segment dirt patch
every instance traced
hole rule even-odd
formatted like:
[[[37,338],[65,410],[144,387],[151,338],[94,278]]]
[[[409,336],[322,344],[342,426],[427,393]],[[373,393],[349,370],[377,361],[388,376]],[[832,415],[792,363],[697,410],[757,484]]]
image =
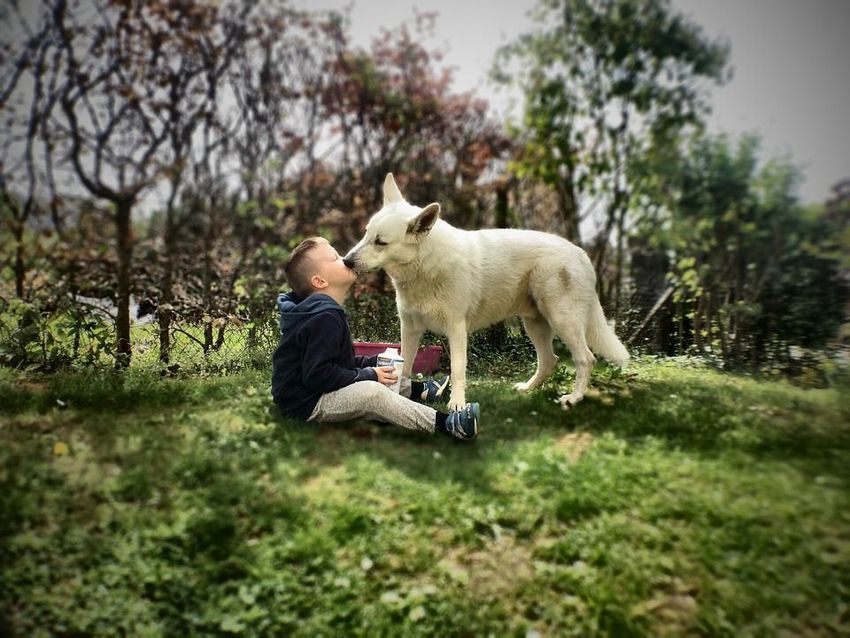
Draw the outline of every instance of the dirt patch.
[[[503,534],[488,543],[484,549],[471,552],[467,548],[457,547],[450,550],[438,563],[439,568],[454,579],[470,585],[470,589],[482,598],[493,597],[508,599],[534,576],[530,549],[517,543],[512,535]]]
[[[589,449],[595,439],[591,434],[582,432],[570,433],[563,436],[556,440],[553,444],[554,448],[565,455],[571,463],[575,463]]]
[[[47,382],[33,379],[17,379],[13,382],[15,386],[20,388],[22,391],[26,391],[32,394],[39,394],[45,391],[48,387]]]
[[[302,489],[307,498],[312,501],[331,502],[342,502],[346,500],[348,489],[346,485],[348,481],[347,472],[345,466],[342,464],[330,467],[310,478],[303,484]]]
[[[656,596],[633,607],[631,612],[632,616],[644,616],[649,617],[656,635],[667,636],[682,636],[697,635],[693,630],[694,619],[698,613],[699,607],[697,600],[698,588],[674,577],[666,590],[659,592]]]

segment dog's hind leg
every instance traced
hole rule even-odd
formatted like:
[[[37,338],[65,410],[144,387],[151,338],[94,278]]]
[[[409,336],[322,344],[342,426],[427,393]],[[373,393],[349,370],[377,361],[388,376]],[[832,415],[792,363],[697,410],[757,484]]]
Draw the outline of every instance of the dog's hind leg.
[[[583,320],[579,316],[573,315],[563,315],[554,322],[555,331],[571,352],[572,359],[576,369],[576,379],[572,393],[562,396],[557,400],[566,411],[582,400],[588,386],[591,372],[596,360],[586,341],[586,327]]]
[[[526,381],[513,385],[514,389],[521,391],[528,391],[541,385],[551,374],[556,368],[558,359],[553,350],[552,344],[554,333],[548,321],[540,314],[522,318],[524,328],[535,348],[537,357],[537,367],[533,376]]]
[[[576,369],[576,379],[573,391],[569,394],[561,396],[558,401],[565,410],[570,408],[582,400],[588,386],[591,372],[596,360],[587,343],[587,310],[590,306],[589,300],[595,294],[592,278],[585,281],[575,277],[563,269],[539,271],[532,282],[532,291],[537,308],[557,335],[569,349]]]
[[[576,378],[573,390],[570,394],[559,397],[558,401],[565,410],[569,409],[582,400],[589,384],[590,375],[596,359],[588,346],[586,338],[587,325],[585,315],[576,307],[582,304],[572,304],[568,306],[563,303],[547,301],[556,297],[551,295],[538,301],[538,306],[551,325],[557,335],[569,349],[576,369]]]

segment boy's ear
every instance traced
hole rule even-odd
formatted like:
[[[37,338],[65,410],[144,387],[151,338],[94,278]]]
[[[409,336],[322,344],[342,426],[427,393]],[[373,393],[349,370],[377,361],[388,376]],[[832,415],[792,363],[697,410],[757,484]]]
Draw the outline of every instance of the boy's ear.
[[[313,275],[310,280],[312,286],[316,289],[324,289],[329,284],[326,280],[319,275]]]
[[[383,186],[384,206],[403,200],[403,198],[391,172],[388,173]]]
[[[428,205],[423,209],[416,218],[410,222],[407,229],[407,233],[423,236],[429,232],[437,221],[441,209],[440,204],[435,202]]]

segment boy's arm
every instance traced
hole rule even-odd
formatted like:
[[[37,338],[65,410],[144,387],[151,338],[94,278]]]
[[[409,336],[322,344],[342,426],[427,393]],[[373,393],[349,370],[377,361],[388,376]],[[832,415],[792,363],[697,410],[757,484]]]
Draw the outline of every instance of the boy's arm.
[[[323,313],[310,320],[309,324],[304,326],[305,334],[304,360],[302,364],[302,382],[306,388],[323,393],[339,389],[356,382],[369,380],[377,381],[377,374],[373,367],[350,369],[338,365],[340,335],[343,328],[341,324],[342,319],[331,313]]]

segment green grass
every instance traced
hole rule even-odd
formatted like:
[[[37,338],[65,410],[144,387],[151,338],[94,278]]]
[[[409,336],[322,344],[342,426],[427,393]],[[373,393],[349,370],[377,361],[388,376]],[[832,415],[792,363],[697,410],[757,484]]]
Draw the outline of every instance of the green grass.
[[[642,361],[623,374],[598,367],[590,397],[567,414],[552,401],[572,375],[566,367],[540,391],[523,397],[509,387],[523,376],[474,378],[467,395],[483,404],[480,439],[467,445],[375,424],[311,425],[281,420],[269,402],[267,374],[258,372],[200,379],[163,379],[146,372],[78,374],[31,379],[0,370],[0,593],[7,632],[19,636],[70,635],[523,636],[534,630],[545,636],[836,636],[850,633],[850,408],[846,389],[810,390],[711,371],[689,362]]]

